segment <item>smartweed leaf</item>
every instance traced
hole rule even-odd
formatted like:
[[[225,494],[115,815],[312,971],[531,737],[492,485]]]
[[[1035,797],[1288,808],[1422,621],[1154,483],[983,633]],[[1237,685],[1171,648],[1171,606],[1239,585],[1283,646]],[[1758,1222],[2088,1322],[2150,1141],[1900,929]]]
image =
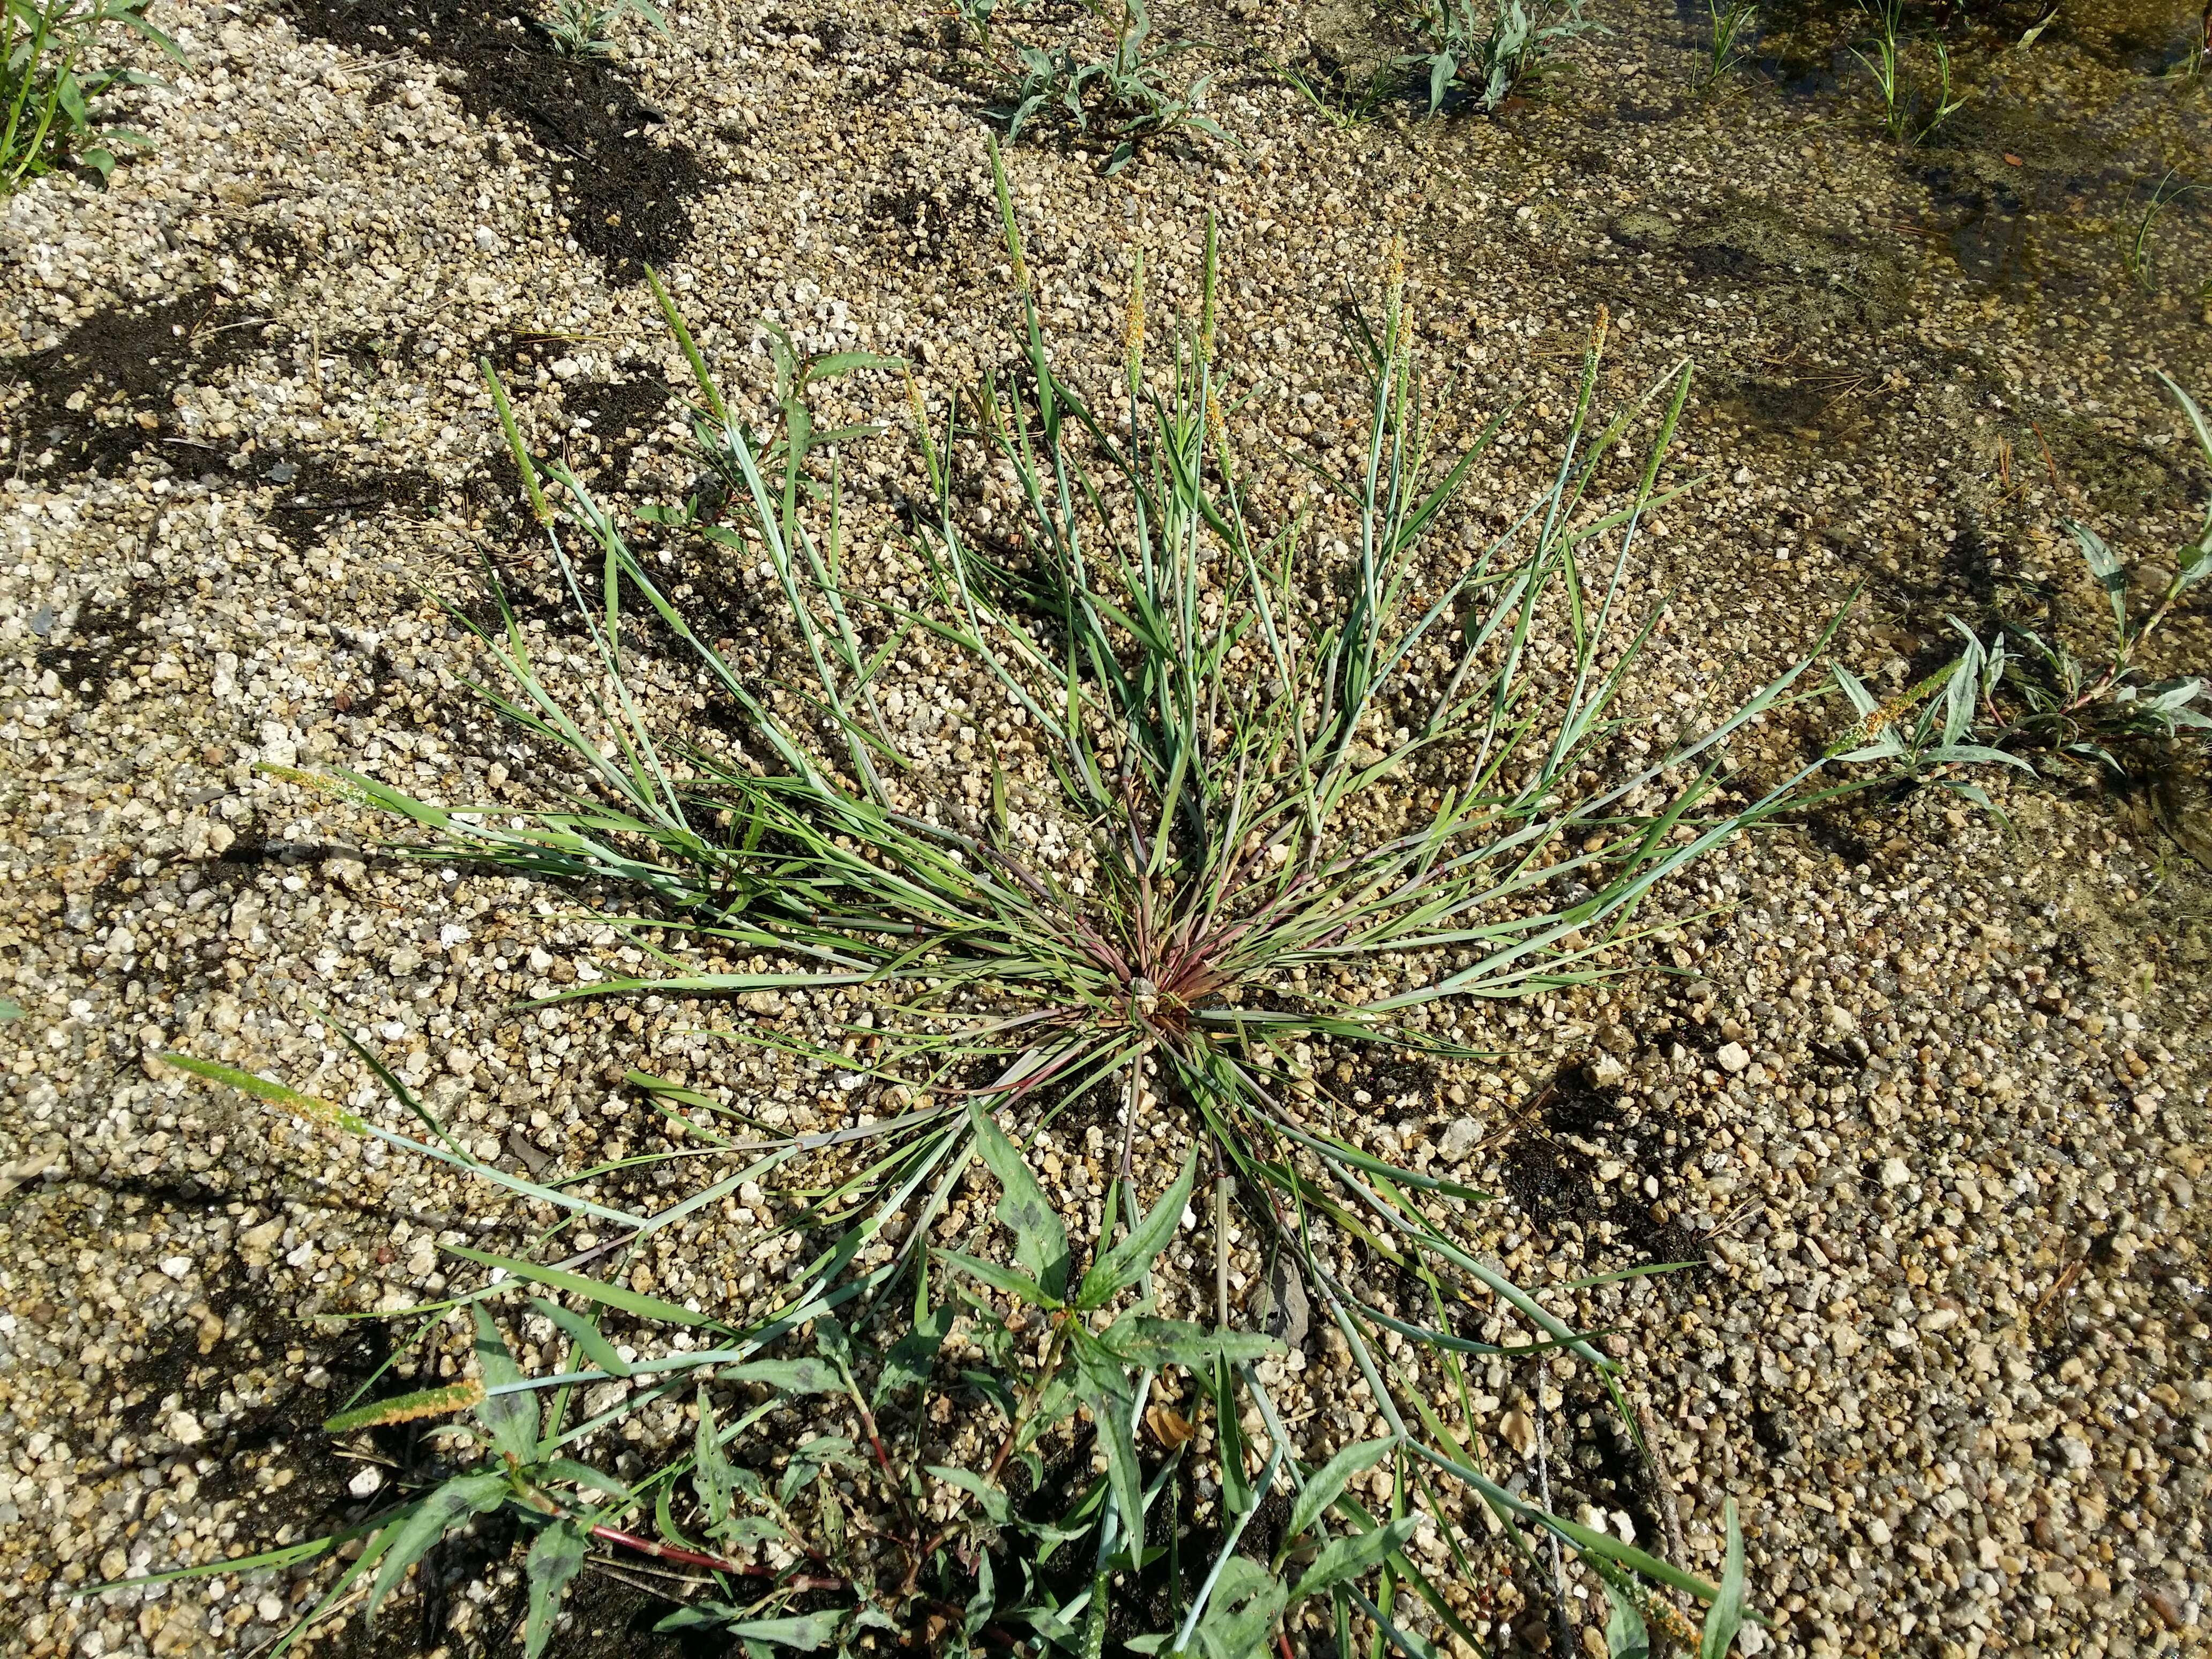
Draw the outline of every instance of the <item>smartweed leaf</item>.
[[[561,1600],[568,1582],[580,1568],[586,1553],[587,1537],[583,1530],[565,1518],[542,1529],[525,1559],[528,1593],[524,1633],[524,1659],[540,1659],[552,1634]]]
[[[1196,1644],[1206,1659],[1248,1659],[1266,1650],[1274,1626],[1290,1600],[1279,1577],[1248,1556],[1232,1555],[1223,1563],[1211,1598],[1195,1635]]]
[[[496,1510],[511,1492],[507,1478],[496,1473],[455,1476],[428,1494],[410,1515],[392,1524],[397,1529],[382,1558],[368,1597],[366,1615],[372,1620],[384,1599],[399,1583],[407,1571],[465,1516]]]
[[[1334,1503],[1352,1477],[1375,1467],[1391,1453],[1397,1443],[1389,1438],[1359,1443],[1342,1449],[1310,1478],[1294,1502],[1289,1522],[1283,1535],[1285,1552]]]
[[[762,1620],[740,1620],[726,1626],[727,1634],[742,1641],[765,1643],[811,1653],[835,1638],[840,1623],[846,1615],[841,1612],[826,1612],[798,1616]],[[660,1628],[669,1628],[668,1621],[664,1620]]]
[[[2075,520],[2063,520],[2065,528],[2074,536],[2092,574],[2106,590],[2122,641],[2126,639],[2126,574],[2121,561],[2094,531]]]
[[[1133,1365],[1157,1370],[1172,1364],[1200,1374],[1210,1370],[1217,1362],[1250,1363],[1285,1351],[1281,1342],[1260,1334],[1207,1328],[1189,1322],[1139,1314],[1127,1314],[1118,1319],[1099,1340],[1111,1351]]]
[[[694,1444],[693,1483],[705,1513],[708,1530],[714,1534],[727,1527],[732,1518],[736,1486],[735,1474],[720,1445],[718,1429],[707,1390],[702,1386],[697,1396],[698,1422]]]
[[[1003,1195],[994,1214],[1015,1234],[1015,1256],[1031,1279],[1055,1304],[1065,1297],[1069,1266],[1069,1252],[1065,1231],[1057,1212],[1019,1153],[979,1103],[970,1101],[969,1113],[981,1158],[1002,1186]]]
[[[975,1471],[948,1466],[929,1465],[928,1472],[940,1480],[975,1497],[993,1524],[1005,1525],[1010,1517],[1011,1509],[1007,1496],[1001,1489]]]
[[[1101,1256],[1086,1273],[1078,1291],[1077,1307],[1087,1310],[1102,1305],[1118,1291],[1138,1281],[1158,1255],[1173,1237],[1194,1185],[1195,1152],[1187,1158],[1178,1179],[1149,1213],[1141,1219],[1126,1239]]]
[[[948,1304],[941,1304],[916,1322],[914,1329],[895,1344],[886,1355],[872,1396],[872,1404],[876,1404],[927,1380],[954,1318],[954,1309]]]
[[[556,1457],[537,1465],[539,1472],[544,1478],[568,1480],[581,1491],[596,1491],[610,1498],[626,1500],[632,1496],[629,1488],[619,1480],[590,1466],[569,1459]]]
[[[1072,1328],[1073,1355],[1076,1369],[1075,1391],[1095,1419],[1098,1440],[1107,1457],[1109,1487],[1122,1519],[1124,1539],[1143,1537],[1143,1479],[1133,1441],[1133,1423],[1134,1396],[1133,1380],[1123,1360],[1079,1325]]]
[[[538,1407],[528,1391],[489,1395],[473,1408],[497,1451],[520,1465],[533,1462],[538,1455],[539,1419]],[[475,1350],[485,1388],[489,1390],[525,1381],[501,1330],[480,1304],[471,1307],[476,1328]]]
[[[1358,1577],[1400,1550],[1416,1533],[1423,1518],[1417,1512],[1369,1530],[1334,1539],[1322,1550],[1291,1590],[1291,1600],[1298,1600]]]
[[[1607,1659],[1650,1659],[1650,1644],[1648,1629],[1638,1606],[1624,1582],[1610,1572],[1601,1575],[1601,1583],[1610,1609],[1604,1633]]]
[[[817,1359],[804,1358],[793,1360],[763,1360],[748,1362],[723,1370],[720,1374],[727,1380],[762,1382],[790,1395],[806,1395],[840,1392],[843,1382],[834,1365]]]
[[[1020,1272],[957,1252],[941,1251],[940,1258],[983,1283],[1033,1305],[1049,1310],[1060,1305],[1058,1298],[1050,1295],[1033,1279]]]
[[[851,1340],[842,1322],[833,1316],[825,1313],[817,1316],[812,1323],[812,1336],[815,1346],[823,1355],[841,1368],[850,1369],[853,1355]]]

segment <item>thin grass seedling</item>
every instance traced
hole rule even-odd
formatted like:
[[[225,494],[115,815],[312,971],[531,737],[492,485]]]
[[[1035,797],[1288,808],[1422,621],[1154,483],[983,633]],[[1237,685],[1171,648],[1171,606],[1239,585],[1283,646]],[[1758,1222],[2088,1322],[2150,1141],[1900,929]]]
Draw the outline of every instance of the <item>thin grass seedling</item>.
[[[1951,59],[1948,45],[1939,38],[1930,40],[1929,46],[1936,63],[1937,79],[1927,120],[1915,136],[1915,143],[1925,143],[1946,121],[1968,101],[1968,94],[1963,92],[1954,96]]]
[[[1347,70],[1331,75],[1318,70],[1312,73],[1286,62],[1276,61],[1270,67],[1327,122],[1341,132],[1371,124],[1393,88],[1388,65],[1377,64],[1371,69],[1364,85],[1356,84]]]
[[[1881,100],[1885,130],[1893,140],[1923,143],[1968,101],[1969,94],[1954,92],[1949,46],[1938,37],[1926,42],[1935,66],[1935,82],[1927,97],[1911,82],[1906,58],[1910,46],[1905,27],[1905,0],[1858,0],[1860,10],[1872,25],[1872,33],[1863,45],[1850,47],[1851,53],[1870,74]]]
[[[2130,238],[2126,263],[2130,275],[2142,289],[2150,287],[2152,266],[2151,253],[2153,233],[2158,220],[2174,203],[2207,188],[2197,184],[2173,185],[2176,169],[2170,167],[2154,185]]]
[[[1745,52],[1745,36],[1755,23],[1759,9],[1757,0],[1706,0],[1710,27],[1706,57],[1693,78],[1700,93],[1710,93],[1741,60]]]

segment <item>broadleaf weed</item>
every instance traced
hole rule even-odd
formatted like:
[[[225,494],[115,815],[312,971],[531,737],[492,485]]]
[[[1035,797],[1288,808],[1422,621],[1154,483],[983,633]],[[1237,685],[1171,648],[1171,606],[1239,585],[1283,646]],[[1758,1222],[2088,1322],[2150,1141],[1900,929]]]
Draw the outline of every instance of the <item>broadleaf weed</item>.
[[[145,14],[151,0],[0,0],[0,198],[71,158],[93,169],[104,180],[112,174],[119,150],[146,149],[151,142],[131,128],[100,128],[91,106],[102,95],[118,87],[151,84],[150,76],[123,66],[89,67],[87,58],[111,25],[137,34],[181,64],[182,52]]]
[[[2063,641],[2001,617],[1985,640],[1955,617],[1948,620],[1964,642],[1960,654],[1898,696],[1884,703],[1840,664],[1833,669],[1836,688],[1854,708],[1855,723],[1831,751],[1845,763],[1880,763],[1875,781],[1931,781],[1987,808],[1991,804],[1970,769],[1995,764],[2037,774],[2036,757],[2057,757],[2092,764],[2114,777],[2127,776],[2126,748],[2212,731],[2212,677],[2199,674],[2150,682],[2139,666],[2141,651],[2185,595],[2212,576],[2212,497],[2198,534],[2174,551],[2145,605],[2130,606],[2130,568],[2093,528],[2069,519],[2063,522],[2110,612],[2109,643],[2096,657],[2079,656]],[[2212,466],[2212,424],[2185,387],[2160,374],[2207,466]]]
[[[1601,27],[1583,16],[1581,0],[1487,0],[1488,12],[1478,10],[1478,0],[1410,0],[1407,15],[1422,49],[1399,59],[1399,66],[1424,75],[1430,114],[1436,114],[1455,87],[1464,91],[1484,111],[1497,111],[1517,89],[1540,76],[1556,44]]]

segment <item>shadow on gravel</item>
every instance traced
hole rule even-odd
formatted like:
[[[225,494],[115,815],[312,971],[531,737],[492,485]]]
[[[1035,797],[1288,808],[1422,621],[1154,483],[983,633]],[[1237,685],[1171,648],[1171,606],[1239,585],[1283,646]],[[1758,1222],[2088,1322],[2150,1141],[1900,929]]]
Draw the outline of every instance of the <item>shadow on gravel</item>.
[[[454,95],[480,120],[495,112],[521,125],[547,155],[551,185],[562,199],[575,242],[618,276],[635,279],[646,264],[665,264],[687,244],[692,233],[688,203],[713,182],[696,155],[681,143],[655,143],[649,131],[665,118],[641,98],[621,68],[605,60],[567,58],[554,52],[541,27],[502,3],[439,3],[437,0],[293,0],[287,11],[299,31],[363,54],[384,55],[401,47],[460,71]]]
[[[29,386],[32,396],[7,418],[19,461],[40,462],[67,475],[118,475],[143,448],[161,446],[173,387],[191,379],[207,379],[252,357],[262,346],[260,319],[230,319],[221,317],[222,295],[203,288],[156,306],[103,312],[76,325],[52,349],[0,363],[0,387],[13,383]],[[181,470],[192,466],[192,446],[171,441],[166,457]]]
[[[50,349],[0,363],[0,386],[27,386],[30,394],[6,417],[18,466],[60,477],[118,477],[141,459],[155,459],[210,489],[266,487],[277,492],[265,515],[271,528],[295,547],[344,513],[394,507],[417,513],[435,504],[437,485],[418,469],[383,469],[359,475],[315,453],[252,447],[243,433],[216,439],[187,434],[179,421],[174,393],[184,386],[216,386],[233,372],[288,343],[280,325],[239,309],[211,289],[199,289],[159,305],[101,313],[78,325]],[[80,618],[69,641],[40,652],[41,665],[54,666],[73,684],[101,674],[112,653],[99,635],[130,634],[137,611],[103,629],[101,615]]]

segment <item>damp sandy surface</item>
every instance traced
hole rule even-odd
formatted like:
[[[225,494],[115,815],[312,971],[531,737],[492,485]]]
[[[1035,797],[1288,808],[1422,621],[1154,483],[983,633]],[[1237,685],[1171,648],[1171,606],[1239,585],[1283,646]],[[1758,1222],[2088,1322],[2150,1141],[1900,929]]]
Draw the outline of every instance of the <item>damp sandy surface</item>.
[[[435,1166],[341,1142],[166,1069],[171,1047],[279,1077],[404,1127],[325,1013],[392,1064],[484,1159],[537,1176],[665,1148],[678,1133],[624,1079],[634,1068],[738,1100],[773,1123],[815,1127],[872,1106],[698,1033],[733,1012],[684,1002],[519,1012],[519,1001],[648,964],[587,897],[380,851],[384,823],[263,769],[348,765],[431,799],[516,807],[558,783],[462,684],[475,659],[432,594],[476,605],[489,563],[557,653],[561,596],[527,529],[474,362],[502,372],[527,431],[624,512],[690,489],[687,389],[641,275],[665,276],[725,381],[764,407],[757,317],[809,348],[908,357],[931,404],[1013,357],[980,111],[984,68],[924,8],[681,9],[613,63],[579,68],[490,7],[175,8],[192,62],[139,118],[158,146],[97,193],[68,177],[15,198],[0,218],[0,1631],[31,1653],[252,1653],[330,1582],[327,1565],[72,1601],[73,1588],[319,1536],[386,1499],[434,1454],[398,1433],[333,1456],[320,1421],[375,1373],[409,1328],[337,1316],[404,1306],[466,1280],[441,1245],[526,1242],[499,1194]],[[1716,1572],[1723,1498],[1746,1516],[1753,1598],[1805,1654],[2166,1651],[2201,1632],[2211,1393],[2203,1286],[2209,884],[2185,847],[2203,846],[2201,749],[2147,756],[2127,788],[2083,775],[1992,781],[2002,824],[1935,792],[1809,814],[1698,867],[1670,896],[1650,972],[1469,1014],[1467,1029],[1505,1056],[1464,1072],[1381,1066],[1350,1050],[1316,1058],[1372,1151],[1449,1171],[1497,1194],[1481,1237],[1524,1285],[1662,1261],[1685,1271],[1547,1298],[1610,1335],[1650,1455],[1638,1452],[1584,1366],[1492,1362],[1465,1431],[1534,1491],[1517,1425],[1546,1424],[1558,1506]],[[1633,690],[1634,718],[1666,726],[1723,711],[1809,646],[1855,592],[1835,651],[1880,693],[1901,690],[1950,649],[1948,617],[2025,620],[2087,647],[2102,601],[2058,522],[2071,514],[2150,570],[2200,523],[2209,481],[2152,371],[2209,392],[2207,92],[2166,79],[2188,49],[2180,8],[2071,6],[2025,52],[2036,13],[1998,6],[1954,31],[1954,62],[1972,97],[1925,142],[1884,137],[1844,19],[1819,6],[1773,7],[1750,59],[1709,96],[1692,89],[1696,21],[1595,6],[1558,75],[1486,118],[1390,102],[1340,129],[1281,84],[1268,60],[1299,64],[1324,93],[1407,48],[1343,6],[1170,20],[1215,45],[1208,108],[1243,148],[1158,145],[1103,178],[1097,153],[1050,137],[1009,153],[1045,323],[1064,356],[1112,372],[1133,246],[1158,308],[1189,313],[1204,215],[1216,213],[1225,266],[1224,356],[1255,454],[1342,458],[1347,303],[1371,295],[1391,230],[1407,244],[1425,354],[1472,420],[1519,400],[1509,441],[1469,489],[1465,533],[1502,524],[1556,463],[1573,375],[1601,305],[1611,319],[1606,397],[1636,392],[1686,354],[1698,366],[1674,479],[1698,487],[1662,515],[1633,595],[1667,608]],[[324,1650],[504,1652],[517,1616],[502,1540],[447,1559],[370,1636],[337,1624]],[[772,1193],[723,1212],[640,1266],[656,1292],[754,1306],[786,1268]],[[915,659],[906,738],[940,790],[977,788],[978,695],[942,660]],[[896,586],[910,459],[895,434],[852,452],[854,580]],[[1274,1378],[1312,1455],[1367,1436],[1371,1409],[1316,1337]],[[1557,1650],[1549,1584],[1497,1566],[1461,1611],[1501,1650]],[[775,592],[757,572],[682,552],[688,595],[771,657]],[[592,1577],[562,1651],[653,1650],[643,1592]],[[1840,727],[1828,704],[1750,734],[1730,755],[1749,791]],[[1096,1211],[1099,1146],[1072,1116],[1045,1147],[1071,1213]],[[897,420],[905,398],[887,378],[839,386],[819,417]],[[2161,673],[2212,667],[2201,599],[2160,636]],[[380,1386],[420,1386],[464,1352],[433,1334]],[[1234,1258],[1240,1302],[1262,1261],[1249,1238]],[[1255,460],[1263,503],[1299,476]],[[679,1412],[646,1413],[649,1434],[683,1432]]]

